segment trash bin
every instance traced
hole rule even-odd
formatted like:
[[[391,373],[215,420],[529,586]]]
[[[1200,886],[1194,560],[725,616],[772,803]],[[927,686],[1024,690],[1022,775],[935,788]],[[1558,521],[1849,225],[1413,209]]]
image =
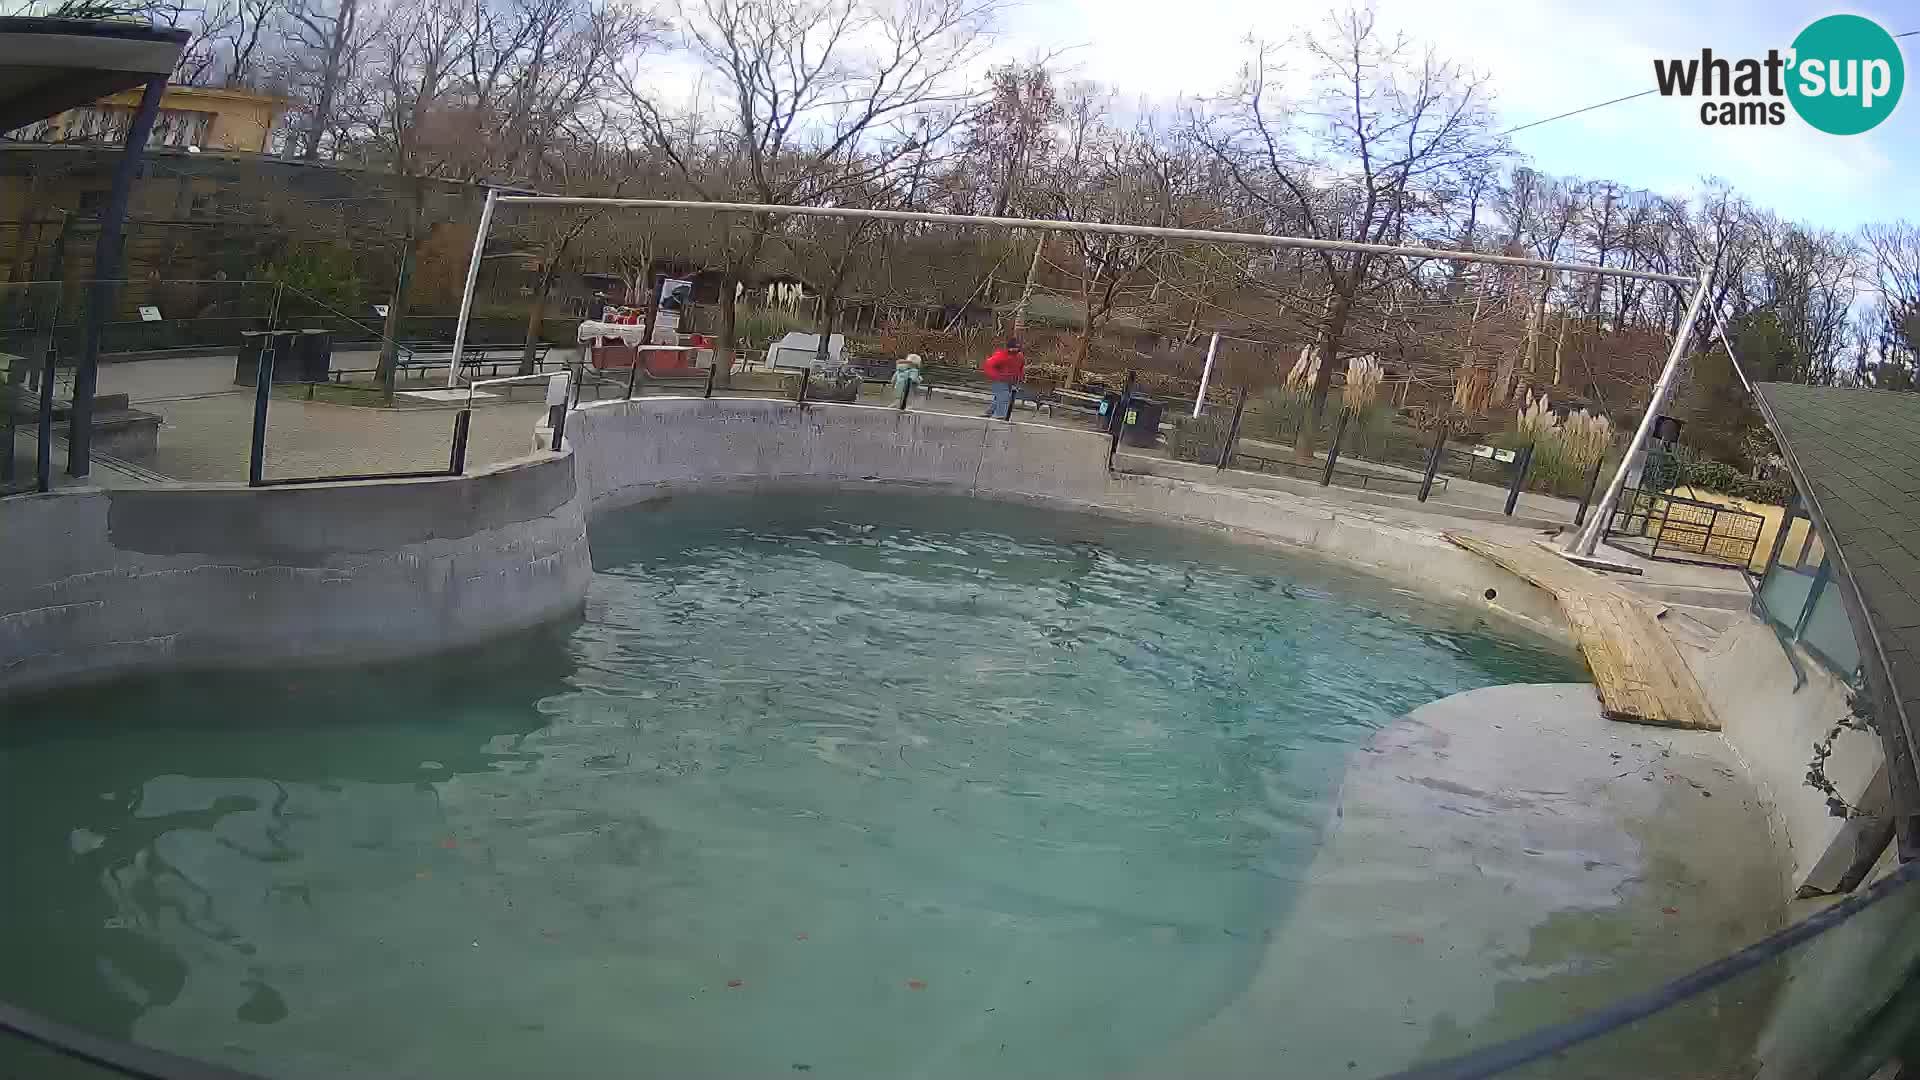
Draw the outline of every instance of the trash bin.
[[[1157,444],[1164,405],[1161,401],[1136,396],[1123,403],[1121,417],[1122,428],[1121,435],[1122,441],[1131,446],[1149,448]]]
[[[240,331],[241,341],[237,354],[235,372],[233,381],[236,385],[255,386],[259,356],[267,338],[267,333],[260,331]]]
[[[275,382],[326,382],[330,379],[332,331],[323,329],[307,329],[299,331],[292,344],[290,363],[284,354],[276,354],[276,362]],[[281,364],[286,365],[283,377]]]

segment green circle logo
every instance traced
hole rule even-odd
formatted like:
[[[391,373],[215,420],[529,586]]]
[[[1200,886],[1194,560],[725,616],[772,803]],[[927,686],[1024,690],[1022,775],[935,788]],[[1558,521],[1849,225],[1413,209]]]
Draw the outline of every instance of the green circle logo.
[[[1809,125],[1829,134],[1854,135],[1873,129],[1893,112],[1904,85],[1904,64],[1897,42],[1884,28],[1864,17],[1843,14],[1824,17],[1806,27],[1793,42],[1794,58],[1786,92],[1795,110]]]

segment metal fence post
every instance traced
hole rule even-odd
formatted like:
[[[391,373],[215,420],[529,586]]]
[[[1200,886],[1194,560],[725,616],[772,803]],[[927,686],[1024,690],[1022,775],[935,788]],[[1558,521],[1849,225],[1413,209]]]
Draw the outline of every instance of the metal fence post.
[[[636,348],[633,362],[630,369],[624,400],[629,400],[633,399],[637,378],[641,365],[641,357],[639,352]]]
[[[1793,641],[1800,641],[1811,619],[1822,594],[1829,583],[1831,575],[1830,567],[1831,557],[1823,559],[1816,569],[1801,610],[1796,618],[1792,632]]]
[[[1598,480],[1604,465],[1606,455],[1604,449],[1591,469],[1583,495],[1576,512],[1573,524],[1577,527],[1584,526],[1586,518]]]
[[[456,412],[454,423],[449,468],[449,473],[456,476],[463,475],[471,416],[471,409],[461,409]]]
[[[717,364],[708,367],[708,373],[702,398],[712,399],[717,368]]]
[[[1216,471],[1225,470],[1233,460],[1247,394],[1246,387],[1237,388],[1234,410],[1216,465]]]
[[[1345,429],[1350,411],[1343,406],[1332,433],[1319,486],[1330,486],[1335,470]]]
[[[1777,530],[1765,565],[1762,571],[1762,576],[1772,571],[1782,554],[1798,510],[1799,494],[1796,490],[1790,494],[1784,507],[1780,525]]]
[[[1446,444],[1448,425],[1443,422],[1436,428],[1435,439],[1429,454],[1423,479],[1416,501],[1423,502],[1428,500]]]
[[[53,419],[54,386],[56,378],[57,348],[50,334],[38,395],[36,489],[43,494],[51,489],[52,426]]]
[[[1663,499],[1662,515],[1659,529],[1652,531],[1651,546],[1649,550],[1649,557],[1654,557],[1657,553],[1662,535],[1665,533],[1666,525],[1671,513],[1674,498],[1670,493],[1664,493],[1658,497]],[[1651,526],[1651,517],[1649,513],[1649,526]]]
[[[1108,418],[1110,429],[1117,432],[1122,425],[1122,413],[1131,398],[1137,375],[1137,370],[1129,370],[1125,383],[1111,414]]]
[[[796,403],[802,406],[806,404],[811,372],[811,366],[802,369],[802,371],[797,393]]]
[[[248,480],[249,486],[262,486],[264,479],[264,461],[266,429],[275,360],[274,349],[270,341],[260,352],[256,367],[256,389],[251,436]]]
[[[1534,444],[1530,443],[1519,452],[1514,464],[1515,468],[1510,484],[1504,511],[1505,516],[1513,516],[1534,454]]]

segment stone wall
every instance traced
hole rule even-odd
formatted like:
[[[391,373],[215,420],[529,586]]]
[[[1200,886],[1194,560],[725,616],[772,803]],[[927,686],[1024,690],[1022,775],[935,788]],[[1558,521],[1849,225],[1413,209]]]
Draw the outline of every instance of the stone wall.
[[[1742,615],[1704,652],[1685,650],[1698,680],[1723,726],[1723,734],[1743,758],[1768,801],[1777,837],[1790,852],[1792,890],[1831,891],[1856,857],[1845,834],[1847,819],[1831,814],[1825,794],[1806,783],[1814,743],[1823,740],[1850,711],[1848,685],[1801,651],[1791,660],[1773,629],[1752,616]],[[1846,729],[1834,741],[1824,770],[1842,798],[1857,806],[1869,800],[1869,790],[1877,785],[1879,800],[1887,796],[1880,739],[1871,732]]]
[[[136,670],[352,662],[397,658],[456,647],[579,610],[591,575],[583,499],[568,455],[551,455],[459,477],[270,488],[177,485],[127,490],[77,489],[8,499],[0,511],[6,544],[0,560],[0,693],[72,684]]]

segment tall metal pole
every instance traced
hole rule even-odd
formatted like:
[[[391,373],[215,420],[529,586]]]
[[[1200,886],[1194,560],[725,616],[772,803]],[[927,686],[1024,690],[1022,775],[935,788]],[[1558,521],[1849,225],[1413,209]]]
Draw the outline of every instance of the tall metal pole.
[[[1564,263],[1518,256],[1465,253],[1457,249],[1442,249],[1250,233],[1052,219],[1015,218],[920,211],[882,210],[851,207],[716,202],[687,200],[534,195],[502,195],[501,203],[673,209],[712,213],[737,213],[818,217],[859,220],[918,221],[955,226],[982,226],[1093,234],[1152,236],[1175,240],[1244,244],[1259,246],[1370,253],[1420,259],[1453,260],[1540,268],[1682,284],[1692,279],[1682,275],[1580,263]]]
[[[446,385],[450,390],[456,386],[471,308],[484,248],[495,206],[499,196],[496,189],[489,188],[478,225],[456,325]]]
[[[1605,495],[1592,518],[1565,549],[1569,553],[1592,557],[1612,517],[1624,489],[1629,472],[1648,441],[1657,418],[1663,411],[1673,390],[1692,330],[1708,293],[1712,272],[1712,260],[1702,272],[1682,323],[1676,334],[1665,368],[1656,384],[1647,408],[1623,459],[1610,482]]]
[[[163,75],[147,83],[124,142],[123,154],[116,167],[106,209],[102,214],[94,261],[91,300],[86,316],[83,350],[75,375],[70,409],[68,475],[85,478],[90,472],[92,417],[103,328],[114,300],[116,280],[121,273],[123,228],[135,173],[154,125],[167,82]]]
[[[1211,336],[1198,392],[1193,411],[1193,416],[1197,418],[1201,415],[1202,407],[1214,364],[1218,343],[1221,335],[1216,330]]]

